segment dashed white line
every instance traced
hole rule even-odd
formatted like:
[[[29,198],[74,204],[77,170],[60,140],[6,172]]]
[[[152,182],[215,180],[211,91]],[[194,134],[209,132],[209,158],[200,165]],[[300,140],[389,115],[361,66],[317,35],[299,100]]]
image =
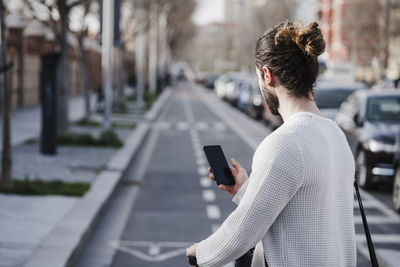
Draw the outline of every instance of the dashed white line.
[[[187,122],[178,122],[176,126],[178,128],[176,129],[182,130],[186,130],[190,127],[189,126]]]
[[[219,207],[216,205],[207,205],[206,209],[208,218],[211,219],[220,219],[221,215]]]
[[[209,177],[205,176],[207,177],[201,177],[200,181],[200,185],[205,188],[207,188],[211,186],[212,185],[212,181]]]
[[[391,243],[389,244],[395,243],[399,243],[400,245],[400,235],[398,234],[372,234],[371,238],[373,242],[380,243]],[[356,234],[356,240],[359,242],[366,242],[366,238],[365,234]]]
[[[217,130],[221,130],[221,131],[226,129],[227,127],[223,122],[217,121],[215,123],[214,121],[213,128]]]
[[[385,216],[373,215],[367,215],[367,220],[368,224],[398,224],[399,222],[397,218],[389,217]],[[354,223],[357,224],[363,224],[361,216],[354,216]]]
[[[206,163],[206,159],[205,161],[204,157],[199,157],[196,159],[196,163],[199,165],[205,165]]]
[[[208,124],[205,122],[197,122],[196,124],[196,128],[199,130],[205,130],[209,128]]]
[[[215,201],[216,197],[215,192],[213,190],[209,189],[205,190],[203,190],[203,198],[206,202],[210,202]]]
[[[199,167],[198,168],[198,173],[200,176],[204,176],[208,174],[208,168],[203,166]]]
[[[213,224],[211,227],[212,233],[216,232],[219,228],[221,226],[218,224]]]

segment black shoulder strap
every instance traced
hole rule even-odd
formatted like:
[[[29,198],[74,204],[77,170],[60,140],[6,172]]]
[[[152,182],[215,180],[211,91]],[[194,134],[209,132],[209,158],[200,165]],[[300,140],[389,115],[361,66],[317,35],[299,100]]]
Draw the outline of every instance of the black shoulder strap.
[[[375,267],[379,267],[378,261],[377,260],[373,243],[371,237],[366,218],[362,202],[360,195],[358,183],[356,178],[354,184],[355,189],[358,200],[359,205],[361,213],[364,229],[368,245],[369,252],[372,266]]]

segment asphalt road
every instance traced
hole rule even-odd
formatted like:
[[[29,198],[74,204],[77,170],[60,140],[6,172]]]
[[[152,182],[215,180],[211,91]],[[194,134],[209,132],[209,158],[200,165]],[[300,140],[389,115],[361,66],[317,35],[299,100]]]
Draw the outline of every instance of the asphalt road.
[[[155,266],[189,266],[185,257],[185,248],[191,244],[205,238],[213,232],[233,210],[235,206],[228,194],[219,190],[213,182],[209,180],[207,169],[208,165],[202,151],[202,145],[221,144],[227,158],[233,157],[250,172],[253,153],[257,145],[270,131],[267,127],[249,118],[217,99],[213,93],[190,83],[181,83],[173,87],[173,93],[159,118],[154,124],[151,132],[138,154],[133,160],[104,215],[77,260],[74,266],[84,267],[111,266],[115,267],[136,266],[140,267]],[[373,196],[374,192],[366,193],[362,192],[365,206],[376,248],[388,248],[400,250],[400,218],[386,203],[388,193],[380,193],[379,200]],[[358,266],[369,266],[367,249],[358,208],[355,204],[355,220],[358,243]]]

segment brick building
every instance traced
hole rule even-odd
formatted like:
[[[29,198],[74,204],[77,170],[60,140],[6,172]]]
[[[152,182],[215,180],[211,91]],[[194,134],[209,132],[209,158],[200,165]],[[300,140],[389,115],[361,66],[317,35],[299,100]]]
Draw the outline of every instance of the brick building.
[[[386,18],[386,6],[387,1],[381,0],[317,0],[314,4],[319,22],[326,41],[326,49],[330,62],[351,63],[358,69],[357,75],[359,79],[373,79],[383,74],[381,70],[387,67],[388,55],[388,38],[386,28],[387,23]],[[376,77],[365,77],[366,73],[370,76]]]
[[[26,21],[22,14],[18,13],[11,13],[6,17],[7,35],[8,59],[13,58],[14,66],[9,72],[9,87],[11,90],[12,108],[39,104],[40,94],[40,86],[41,56],[45,54],[57,51],[58,47],[53,32],[42,23],[36,20]],[[69,81],[70,87],[68,92],[69,96],[83,94],[83,81],[82,72],[79,60],[80,55],[77,44],[72,35],[68,36],[69,44]],[[95,39],[86,38],[85,42],[86,46],[86,56],[88,64],[90,82],[91,88],[97,90],[101,85],[101,59],[100,48]]]

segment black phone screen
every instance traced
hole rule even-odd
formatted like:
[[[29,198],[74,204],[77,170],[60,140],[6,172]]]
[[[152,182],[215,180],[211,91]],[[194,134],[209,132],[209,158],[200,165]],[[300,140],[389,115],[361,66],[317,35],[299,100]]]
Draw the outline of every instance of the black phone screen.
[[[207,159],[214,175],[216,181],[219,186],[219,184],[228,185],[234,185],[235,181],[229,166],[222,150],[221,146],[217,145],[212,145],[208,146],[204,146],[203,149],[205,153]]]

